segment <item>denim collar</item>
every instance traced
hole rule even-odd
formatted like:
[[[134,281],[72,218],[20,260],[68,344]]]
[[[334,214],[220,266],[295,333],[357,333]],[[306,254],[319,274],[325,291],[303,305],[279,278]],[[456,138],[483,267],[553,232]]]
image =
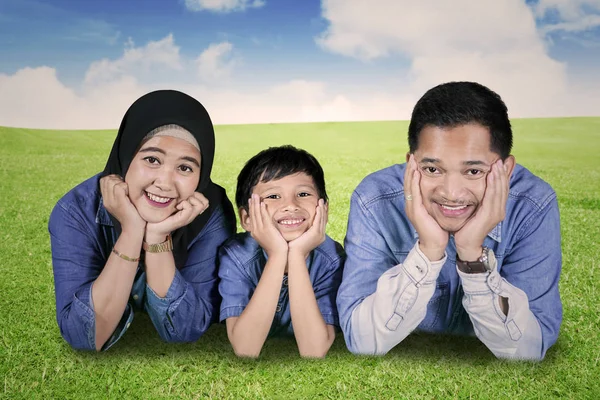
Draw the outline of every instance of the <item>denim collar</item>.
[[[102,197],[100,197],[99,206],[97,211],[96,216],[95,222],[99,224],[100,224],[113,227],[113,223],[110,217],[109,213],[103,205],[103,201]]]
[[[502,226],[502,221],[501,221],[486,235],[500,244],[502,240],[501,236]],[[411,225],[411,229],[413,234],[413,238],[417,239],[418,238],[418,234],[415,228]]]

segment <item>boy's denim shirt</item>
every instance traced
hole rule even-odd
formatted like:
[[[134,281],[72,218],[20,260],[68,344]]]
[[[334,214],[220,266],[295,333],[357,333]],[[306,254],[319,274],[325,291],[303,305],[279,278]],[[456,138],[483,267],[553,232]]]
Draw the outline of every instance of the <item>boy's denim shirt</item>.
[[[417,242],[418,234],[406,216],[403,183],[405,164],[389,167],[369,175],[361,182],[352,195],[345,247],[347,258],[337,300],[341,325],[348,348],[354,353],[385,353],[400,340],[382,345],[381,339],[394,334],[389,331],[402,327],[402,313],[410,312],[410,304],[394,305],[389,297],[390,314],[382,321],[363,321],[370,312],[352,317],[353,313],[364,300],[387,284],[378,278],[389,270],[388,280],[396,279],[391,269],[403,263]],[[538,339],[527,357],[537,359],[543,358],[548,348],[556,342],[562,318],[562,308],[558,287],[562,261],[559,214],[556,194],[549,185],[520,165],[516,165],[511,178],[505,218],[485,238],[484,245],[494,250],[498,263],[497,272],[490,273],[506,287],[513,286],[512,292],[525,292],[527,301],[522,302],[531,311]],[[464,307],[479,295],[492,294],[484,277],[459,273],[456,267],[456,249],[452,235],[447,246],[445,262],[440,263],[437,278],[432,284],[433,294],[426,306],[426,316],[418,323],[417,330],[471,335],[475,333],[485,343],[486,334],[493,342],[500,335],[508,336],[508,344],[520,335],[510,324],[511,308],[507,317],[499,312],[485,311],[486,315],[475,328]],[[489,329],[488,318],[507,318],[506,323],[494,325],[495,332]],[[427,288],[413,282],[411,290],[416,293]],[[363,329],[363,324],[380,325],[370,331]],[[509,307],[519,309],[516,300]],[[515,299],[526,300],[522,294]],[[497,352],[502,354],[502,344]],[[399,312],[398,307],[407,307]]]
[[[92,285],[103,269],[117,239],[108,211],[104,208],[99,188],[99,174],[77,186],[60,199],[51,213],[49,224],[55,285],[57,320],[63,338],[75,349],[95,350],[95,315],[91,293]],[[112,335],[101,350],[109,349],[124,333],[129,327],[134,315],[134,310],[145,310],[149,315],[160,337],[167,342],[187,342],[197,340],[216,319],[220,300],[218,293],[217,252],[220,245],[235,233],[235,221],[228,221],[220,206],[213,213],[205,226],[188,248],[188,258],[184,267],[176,270],[174,278],[165,298],[158,297],[146,283],[146,275],[141,261],[132,287],[130,298],[120,322]]]
[[[267,259],[266,254],[249,232],[237,234],[223,245],[219,253],[220,262],[219,275],[220,279],[219,290],[222,297],[219,320],[223,321],[230,317],[236,317],[240,316],[250,300],[259,281],[266,264]],[[307,260],[309,274],[318,306],[326,324],[340,327],[336,305],[336,297],[342,275],[345,258],[345,254],[341,245],[326,235],[326,240],[311,252]],[[293,335],[293,332],[289,301],[287,275],[284,275],[277,308],[268,337],[278,335]]]

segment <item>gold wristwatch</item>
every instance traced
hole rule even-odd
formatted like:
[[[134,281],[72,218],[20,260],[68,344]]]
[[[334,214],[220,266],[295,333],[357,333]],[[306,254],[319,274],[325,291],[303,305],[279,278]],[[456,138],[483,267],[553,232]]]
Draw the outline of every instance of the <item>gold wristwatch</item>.
[[[149,244],[144,241],[143,244],[143,250],[149,253],[157,253],[171,251],[173,250],[173,247],[171,235],[169,234],[164,242],[155,244]]]

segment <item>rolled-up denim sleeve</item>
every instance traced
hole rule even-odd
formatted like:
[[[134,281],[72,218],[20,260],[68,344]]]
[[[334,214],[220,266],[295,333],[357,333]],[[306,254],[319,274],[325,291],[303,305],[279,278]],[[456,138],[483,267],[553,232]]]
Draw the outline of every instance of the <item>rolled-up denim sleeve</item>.
[[[239,317],[248,304],[252,296],[256,286],[251,280],[248,274],[244,272],[240,262],[228,246],[223,246],[219,253],[220,264],[219,275],[220,280],[219,287],[219,292],[222,298],[219,321],[223,321],[231,317]]]
[[[340,326],[336,302],[336,299],[342,277],[345,258],[343,251],[340,251],[339,256],[331,260],[327,269],[322,266],[317,266],[323,273],[319,275],[313,284],[314,292],[317,304],[325,323],[329,325]]]
[[[447,257],[432,263],[419,251],[417,242],[401,264],[397,262],[371,214],[362,203],[358,195],[356,191],[352,196],[345,246],[347,256],[342,283],[339,290],[337,301],[344,336],[349,350],[354,353],[365,354],[385,354],[412,332],[425,317],[427,304],[435,291],[435,282]]]
[[[164,298],[161,298],[146,284],[146,309],[161,338],[168,342],[189,342],[198,340],[217,318],[220,299],[218,292],[218,249],[222,243],[234,233],[235,223],[227,220],[221,208],[217,208],[213,214],[199,236],[192,244],[188,250],[188,258],[186,264],[180,269],[176,270],[174,278]]]
[[[106,263],[106,259],[94,236],[78,214],[80,210],[68,206],[59,202],[52,211],[48,227],[50,235],[55,290],[57,320],[62,337],[74,348],[84,350],[95,350],[95,314],[92,299],[91,291],[93,283],[100,274]],[[120,323],[101,350],[105,350],[112,346],[125,332],[133,316],[132,308],[127,306]]]
[[[476,335],[497,357],[538,360],[543,359],[549,347],[556,342],[562,318],[562,308],[558,287],[562,261],[558,205],[554,197],[546,207],[533,214],[517,233],[518,237],[512,250],[505,258],[500,273],[496,270],[485,274],[465,274],[459,271],[464,290],[463,306],[468,313],[473,324]],[[508,298],[508,314],[504,315],[499,306],[499,297]]]

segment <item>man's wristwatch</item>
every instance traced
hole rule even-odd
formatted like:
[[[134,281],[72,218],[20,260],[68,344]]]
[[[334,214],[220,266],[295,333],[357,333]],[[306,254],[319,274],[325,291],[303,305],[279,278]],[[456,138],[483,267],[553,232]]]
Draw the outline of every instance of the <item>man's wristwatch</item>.
[[[486,247],[483,247],[482,255],[475,261],[470,262],[460,260],[457,255],[456,263],[458,268],[461,272],[468,273],[479,273],[490,272],[494,270],[496,266],[496,259],[493,250]]]
[[[144,241],[143,244],[143,250],[149,253],[157,253],[171,251],[173,250],[173,247],[171,235],[169,234],[164,242],[155,244],[149,244]]]

